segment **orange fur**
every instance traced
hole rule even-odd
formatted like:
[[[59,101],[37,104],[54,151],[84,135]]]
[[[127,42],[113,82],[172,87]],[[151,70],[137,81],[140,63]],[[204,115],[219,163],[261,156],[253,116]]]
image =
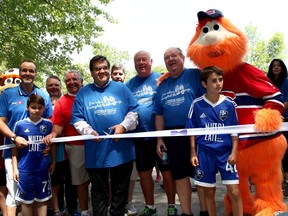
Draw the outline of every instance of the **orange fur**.
[[[277,138],[263,141],[257,145],[244,149],[238,152],[237,161],[237,168],[239,175],[240,185],[240,190],[243,201],[244,212],[248,212],[258,216],[272,216],[276,212],[280,210],[283,211],[287,211],[287,205],[282,201],[283,197],[281,185],[282,181],[281,161],[287,148],[285,137],[282,135]],[[249,190],[248,181],[250,177],[255,186],[255,195],[252,195]]]
[[[157,83],[156,85],[159,86],[162,82],[162,81],[166,79],[171,75],[169,74],[171,73],[167,72],[165,73],[158,78]]]
[[[220,68],[227,73],[235,68],[239,65],[243,63],[243,58],[247,51],[247,38],[242,32],[237,30],[227,19],[223,18],[219,19],[224,27],[235,34],[237,36],[230,38],[226,38],[223,42],[211,45],[212,46],[202,46],[193,44],[197,38],[193,37],[191,41],[187,50],[187,56],[201,69],[212,65],[216,66]],[[199,35],[199,33],[202,27],[198,25],[197,31],[199,31],[196,35]],[[211,57],[210,53],[214,53],[213,57]]]
[[[273,132],[280,129],[282,125],[283,119],[283,118],[279,111],[277,110],[269,109],[271,108],[265,109],[266,108],[259,110],[255,113],[255,128],[260,131],[263,132]]]

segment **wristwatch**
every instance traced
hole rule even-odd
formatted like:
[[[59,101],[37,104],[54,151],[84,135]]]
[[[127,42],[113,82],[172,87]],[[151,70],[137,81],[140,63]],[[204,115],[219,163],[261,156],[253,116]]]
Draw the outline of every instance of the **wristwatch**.
[[[10,141],[11,140],[14,144],[17,137],[17,135],[13,135],[15,136],[11,137]]]

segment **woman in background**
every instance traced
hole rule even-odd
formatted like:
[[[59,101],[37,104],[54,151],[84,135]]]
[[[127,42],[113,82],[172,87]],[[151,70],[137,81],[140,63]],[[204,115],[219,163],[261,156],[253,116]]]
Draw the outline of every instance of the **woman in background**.
[[[285,113],[284,114],[284,121],[288,123],[288,83],[287,72],[287,68],[284,62],[280,59],[273,59],[270,64],[267,76],[272,82],[275,86],[279,88],[279,89],[283,95]],[[282,161],[283,172],[284,176],[283,188],[283,195],[288,198],[288,152],[286,149],[286,152]],[[285,136],[286,140],[288,140],[288,131],[282,131],[283,135]]]

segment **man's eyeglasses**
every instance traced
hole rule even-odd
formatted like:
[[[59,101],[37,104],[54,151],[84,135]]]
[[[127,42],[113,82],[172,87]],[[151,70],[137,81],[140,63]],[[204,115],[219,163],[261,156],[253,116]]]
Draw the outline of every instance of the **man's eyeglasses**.
[[[104,66],[102,67],[94,67],[93,70],[97,72],[99,72],[103,69],[105,71],[109,70],[108,66]]]

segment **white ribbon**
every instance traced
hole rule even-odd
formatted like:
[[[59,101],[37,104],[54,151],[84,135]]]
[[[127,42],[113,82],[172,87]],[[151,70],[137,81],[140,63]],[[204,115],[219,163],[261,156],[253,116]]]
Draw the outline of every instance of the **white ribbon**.
[[[146,132],[130,133],[122,134],[100,135],[102,136],[86,135],[72,136],[55,138],[51,139],[51,142],[55,143],[60,142],[75,141],[86,140],[96,139],[103,138],[101,139],[114,138],[133,138],[160,137],[181,136],[185,136],[213,134],[227,134],[238,133],[236,134],[245,133],[255,133],[260,132],[255,129],[254,124],[249,124],[245,125],[229,126],[214,128],[197,128],[181,129],[169,130],[165,130]],[[288,122],[286,123],[285,121],[279,131],[288,131]]]
[[[71,136],[55,138],[51,139],[52,144],[53,143],[66,142],[97,139],[120,138],[134,138],[161,137],[184,136],[194,136],[198,135],[217,134],[225,134],[255,133],[260,132],[255,129],[254,124],[246,124],[248,125],[227,126],[223,127],[211,128],[197,128],[181,129],[169,130],[165,130],[146,132],[140,132],[134,133],[103,135],[99,136],[89,135],[85,135]],[[279,131],[288,131],[288,122],[284,122],[281,127]],[[9,145],[0,146],[0,150],[7,149],[15,147],[15,144],[7,144]]]

